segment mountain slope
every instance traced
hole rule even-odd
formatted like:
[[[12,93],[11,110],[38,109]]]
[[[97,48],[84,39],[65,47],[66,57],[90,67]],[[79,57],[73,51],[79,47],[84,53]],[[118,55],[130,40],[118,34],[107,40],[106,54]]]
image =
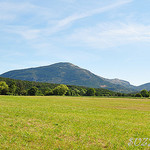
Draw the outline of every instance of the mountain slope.
[[[129,89],[136,89],[136,86],[131,85],[128,81],[122,80],[115,78],[117,79],[105,79],[114,84],[115,84],[123,86]]]
[[[144,89],[149,91],[150,89],[150,83],[146,83],[146,84],[141,85],[136,88],[140,91]]]
[[[63,84],[74,85],[90,87],[99,88],[105,88],[113,91],[122,92],[128,92],[135,91],[134,87],[130,85],[131,84],[127,82],[122,80],[116,79],[112,80],[103,78],[94,74],[89,71],[85,69],[83,69],[70,63],[57,63],[52,65],[34,68],[25,69],[10,71],[5,73],[0,76],[2,77],[31,81],[45,82],[52,83]]]

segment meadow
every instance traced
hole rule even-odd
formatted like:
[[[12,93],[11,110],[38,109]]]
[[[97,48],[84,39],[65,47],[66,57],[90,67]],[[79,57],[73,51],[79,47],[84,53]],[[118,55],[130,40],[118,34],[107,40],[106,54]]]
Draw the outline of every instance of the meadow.
[[[53,96],[41,97],[35,96],[31,97],[27,96],[0,96],[0,149],[5,150],[28,150],[32,149],[47,150],[67,150],[72,149],[76,150],[79,149],[95,150],[106,149],[115,150],[126,149],[130,150],[137,149],[150,149],[150,99],[142,99],[120,98],[110,98],[88,97],[73,97]]]

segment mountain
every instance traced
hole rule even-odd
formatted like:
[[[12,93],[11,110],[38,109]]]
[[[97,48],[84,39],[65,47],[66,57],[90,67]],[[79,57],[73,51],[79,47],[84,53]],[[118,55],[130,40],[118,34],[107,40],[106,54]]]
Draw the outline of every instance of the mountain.
[[[128,88],[133,88],[134,90],[135,86],[131,85],[128,81],[122,80],[116,78],[114,79],[105,79],[108,81],[114,84],[120,85],[125,87]]]
[[[61,84],[74,85],[90,87],[99,88],[103,88],[114,91],[121,92],[132,92],[137,90],[135,87],[135,86],[130,85],[130,83],[126,81],[117,79],[108,79],[98,76],[87,70],[79,67],[70,63],[60,62],[62,63],[51,64],[53,65],[39,67],[26,69],[16,70],[10,71],[5,73],[1,75],[0,76],[3,77],[15,79],[30,81],[34,81],[52,83]]]
[[[136,88],[140,91],[144,89],[149,91],[150,89],[150,83],[146,83],[146,84],[141,85]]]

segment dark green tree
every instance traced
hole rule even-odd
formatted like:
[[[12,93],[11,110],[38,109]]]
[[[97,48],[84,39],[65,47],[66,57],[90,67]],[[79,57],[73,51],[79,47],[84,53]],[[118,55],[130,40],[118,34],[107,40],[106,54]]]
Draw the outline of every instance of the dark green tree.
[[[20,93],[20,95],[26,96],[27,95],[27,91],[26,90],[22,90]]]
[[[77,96],[76,92],[74,90],[70,89],[66,92],[67,93],[64,95],[68,96]]]
[[[81,88],[80,92],[80,96],[85,96],[87,91],[86,89]]]
[[[142,97],[141,93],[137,93],[136,92],[135,97]]]
[[[95,95],[96,92],[94,88],[89,88],[86,93],[87,96],[95,96]]]
[[[74,93],[73,95],[75,96],[79,96],[80,94],[80,90],[79,90],[76,88],[75,87],[72,91],[72,93]],[[74,91],[75,92],[73,92],[73,91]]]
[[[143,97],[149,97],[149,92],[148,91],[144,89],[145,90],[143,90],[140,92]]]
[[[15,95],[21,95],[21,91],[19,87],[17,87],[15,91]]]
[[[72,96],[72,92],[69,88],[65,95],[68,96]]]
[[[47,88],[47,89],[44,93],[45,96],[55,95],[53,93],[53,90],[49,88]]]
[[[17,86],[20,90],[21,91],[25,89],[24,87],[26,82],[27,84],[28,82],[29,81],[23,82],[25,81],[18,81],[17,84]]]
[[[36,93],[37,96],[44,96],[44,95],[41,90],[38,89]]]
[[[96,91],[95,95],[98,96],[102,96],[103,95],[100,91]]]
[[[9,92],[14,95],[16,94],[16,88],[17,90],[16,82],[14,81],[12,81],[9,86]]]
[[[33,96],[35,96],[37,94],[38,88],[37,87],[33,87],[28,90],[28,95]]]
[[[116,97],[117,96],[121,97],[122,95],[122,93],[118,93],[120,92],[116,93]]]

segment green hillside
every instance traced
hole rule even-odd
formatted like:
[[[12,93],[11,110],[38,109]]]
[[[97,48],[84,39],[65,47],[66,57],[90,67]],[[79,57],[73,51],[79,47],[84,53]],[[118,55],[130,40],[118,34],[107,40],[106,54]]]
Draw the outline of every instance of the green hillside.
[[[60,84],[73,85],[89,87],[98,88],[103,88],[114,91],[118,92],[122,92],[126,93],[136,91],[129,83],[127,87],[127,85],[125,81],[119,80],[112,80],[106,79],[96,75],[85,69],[83,69],[70,63],[59,63],[55,64],[48,66],[33,68],[18,70],[10,71],[5,73],[1,75],[3,77],[15,79],[30,81],[34,81],[51,83]]]

